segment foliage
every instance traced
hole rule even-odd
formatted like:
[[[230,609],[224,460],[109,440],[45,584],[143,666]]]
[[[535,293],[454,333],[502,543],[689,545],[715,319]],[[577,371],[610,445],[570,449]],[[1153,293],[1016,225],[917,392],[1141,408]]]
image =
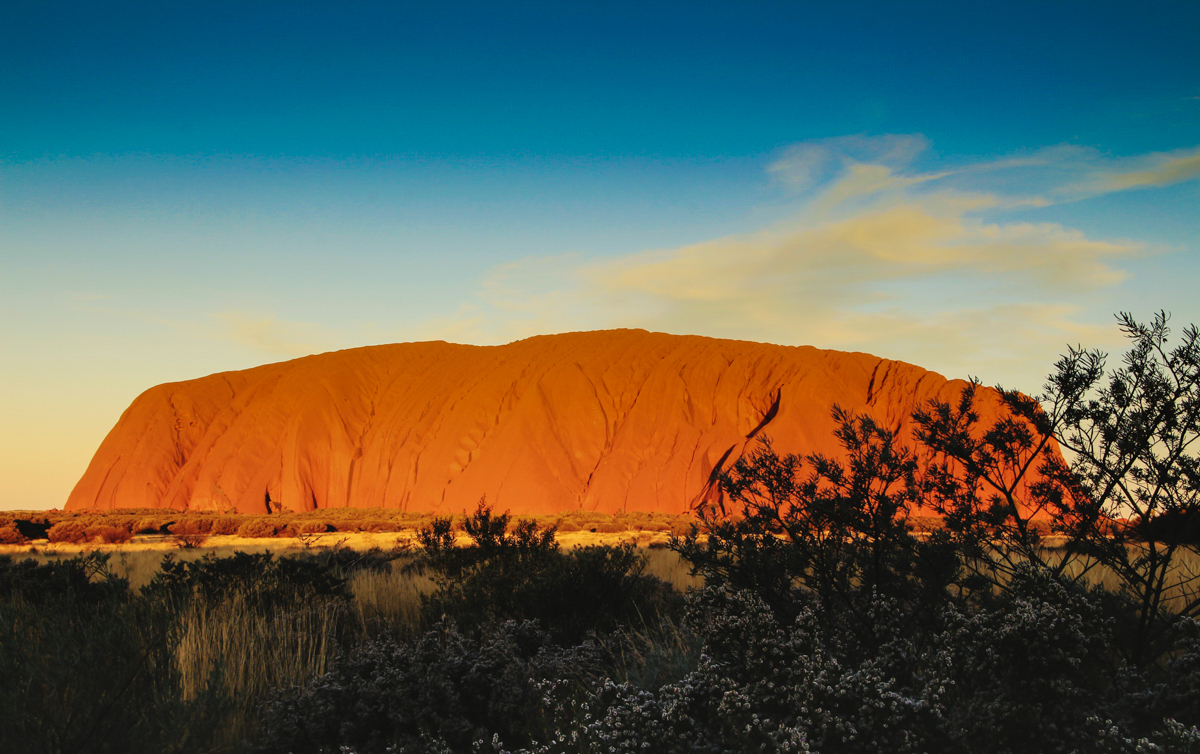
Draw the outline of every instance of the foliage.
[[[645,574],[646,558],[630,546],[559,549],[554,526],[494,514],[483,500],[470,516],[422,521],[417,553],[310,549],[295,559],[243,553],[185,561],[167,557],[145,588],[134,590],[97,554],[45,563],[0,558],[0,731],[5,751],[227,751],[247,733],[263,753],[276,752],[556,752],[1051,752],[1200,752],[1200,594],[1188,565],[1196,563],[1200,339],[1194,327],[1170,350],[1164,314],[1145,327],[1121,315],[1133,347],[1120,367],[1106,372],[1104,354],[1073,349],[1059,361],[1041,398],[1000,391],[1001,418],[984,423],[979,386],[971,382],[955,402],[930,402],[914,415],[926,455],[903,449],[892,429],[835,408],[841,456],[778,456],[767,441],[717,478],[724,498],[699,512],[707,531],[676,532],[671,544],[708,583],[685,598]],[[323,526],[402,525],[399,513],[323,511],[317,515],[205,519],[212,532],[257,522],[292,533]],[[945,514],[946,531],[913,535],[910,515],[931,502]],[[58,537],[97,536],[98,519],[72,515],[52,522]],[[111,526],[127,531],[192,525],[132,512]],[[613,519],[583,511],[560,517],[566,528],[603,530]],[[627,517],[617,521],[661,532],[679,522]],[[1047,548],[1048,523],[1065,545]],[[1091,579],[1101,569],[1115,581]]]
[[[724,503],[702,507],[699,512],[704,531],[697,525],[686,536],[673,538],[670,544],[714,585],[753,590],[781,618],[791,618],[800,609],[796,584],[817,595],[829,611],[850,608],[852,593],[861,588],[914,599],[920,593],[940,595],[957,572],[957,563],[938,536],[921,542],[906,529],[906,515],[920,500],[915,474],[918,466],[911,450],[898,445],[895,432],[884,428],[868,416],[854,416],[835,406],[836,436],[846,453],[844,461],[820,455],[777,455],[766,438],[750,456],[742,458],[719,477],[720,488],[739,509],[729,516]]]
[[[429,573],[439,588],[424,598],[423,612],[429,625],[448,617],[464,628],[475,628],[491,622],[537,620],[561,644],[581,642],[590,632],[606,631],[644,616],[649,618],[665,606],[667,591],[657,579],[643,575],[645,560],[633,545],[580,547],[566,552],[558,549],[553,528],[540,529],[533,520],[512,524],[509,514],[495,515],[482,499],[474,513],[463,518],[463,529],[473,543],[466,547],[456,547],[450,519],[441,517],[419,533],[423,551],[410,568]]]
[[[507,621],[475,635],[462,633],[446,621],[413,641],[400,643],[387,639],[366,642],[355,649],[335,671],[315,679],[304,689],[282,693],[266,708],[262,752],[334,752],[347,745],[361,752],[408,751],[415,752],[438,751],[448,747],[455,751],[470,751],[473,740],[499,734],[505,741],[528,742],[544,731],[538,681],[551,678],[579,682],[600,661],[600,651],[592,642],[562,650],[536,623]]]
[[[937,400],[913,415],[919,427],[916,437],[938,455],[926,478],[926,488],[946,515],[947,525],[981,577],[1001,589],[1019,563],[1031,562],[1058,575],[1081,579],[1097,563],[1120,577],[1120,594],[1133,608],[1118,647],[1137,665],[1155,661],[1172,642],[1181,617],[1200,614],[1200,573],[1179,578],[1179,554],[1192,546],[1200,516],[1200,336],[1194,325],[1184,330],[1182,343],[1168,351],[1168,317],[1160,312],[1148,326],[1120,314],[1119,326],[1132,343],[1121,367],[1105,372],[1106,354],[1074,348],[1057,362],[1040,399],[1000,389],[1002,404],[1010,413],[989,427],[979,427],[975,383],[964,390],[956,407]],[[1035,519],[1041,517],[1069,538],[1054,558],[1047,557]],[[1058,457],[1056,444],[1067,450],[1073,460],[1069,467]]]
[[[1182,343],[1168,350],[1168,317],[1162,312],[1149,324],[1140,324],[1124,313],[1119,320],[1123,331],[1133,344],[1120,367],[1102,376],[1103,354],[1073,350],[1059,362],[1051,386],[1066,385],[1085,394],[1086,398],[1074,406],[1058,439],[1076,458],[1072,468],[1083,492],[1091,498],[1103,519],[1131,518],[1133,525],[1107,528],[1105,535],[1088,537],[1089,553],[1120,577],[1123,593],[1136,610],[1136,622],[1126,628],[1128,653],[1136,664],[1158,657],[1173,640],[1182,617],[1200,615],[1200,574],[1191,574],[1181,580],[1171,578],[1179,567],[1178,553],[1195,545],[1195,529],[1200,526],[1200,333],[1194,325],[1184,329]]]
[[[804,605],[792,622],[783,623],[753,591],[709,587],[692,598],[689,616],[705,643],[697,670],[677,682],[653,689],[605,680],[582,697],[549,687],[546,701],[557,722],[552,736],[525,750],[542,754],[571,751],[742,752],[836,751],[841,752],[956,752],[988,754],[1064,751],[1189,751],[1200,731],[1168,717],[1143,729],[1113,715],[1144,699],[1146,687],[1113,689],[1106,659],[1108,634],[1099,610],[1087,597],[1044,571],[1027,565],[1017,568],[1009,593],[990,609],[968,614],[944,604],[931,637],[915,642],[903,604],[874,594],[862,596],[877,639],[864,645],[844,623],[854,618],[842,612],[831,625],[818,602]],[[1186,712],[1194,724],[1196,709]]]
[[[74,521],[63,521],[56,524],[50,528],[47,535],[50,542],[76,543],[86,541],[86,526],[80,522]]]
[[[28,541],[26,537],[22,535],[19,529],[15,525],[9,524],[7,525],[0,525],[0,544],[12,544],[17,545],[26,543]]]
[[[168,555],[162,562],[158,572],[142,591],[148,597],[181,604],[194,599],[207,605],[215,605],[236,595],[258,609],[267,610],[296,605],[309,605],[323,601],[348,599],[347,578],[358,570],[385,570],[400,553],[386,553],[377,549],[359,552],[339,547],[303,556],[277,557],[270,553],[251,553],[237,552],[228,557],[216,557],[213,553],[192,561],[177,560]]]
[[[170,650],[178,627],[161,605],[135,598],[124,581],[108,572],[106,555],[90,555],[46,565],[0,559],[0,672],[7,681],[0,685],[0,725],[6,750],[28,752],[168,752],[196,750],[224,701],[214,694],[184,701]]]
[[[274,537],[279,531],[281,527],[277,523],[265,518],[251,518],[242,523],[237,532],[238,536],[244,538],[265,538]]]

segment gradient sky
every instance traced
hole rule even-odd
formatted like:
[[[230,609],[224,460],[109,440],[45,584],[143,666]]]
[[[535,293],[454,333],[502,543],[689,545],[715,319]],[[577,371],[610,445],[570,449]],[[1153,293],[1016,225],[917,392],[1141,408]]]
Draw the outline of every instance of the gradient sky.
[[[0,6],[0,508],[60,508],[101,440],[135,396],[152,385],[329,350],[428,338],[492,345],[539,333],[626,327],[863,351],[1034,392],[1068,343],[1120,351],[1113,313],[1169,310],[1177,326],[1200,321],[1200,3],[590,3],[40,2]]]

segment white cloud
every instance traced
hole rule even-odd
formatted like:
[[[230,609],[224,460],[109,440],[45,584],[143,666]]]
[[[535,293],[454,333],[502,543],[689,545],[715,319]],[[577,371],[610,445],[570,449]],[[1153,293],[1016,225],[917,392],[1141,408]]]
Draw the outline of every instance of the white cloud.
[[[1141,161],[1139,171],[1119,170],[1086,148],[1058,147],[1027,155],[921,173],[908,168],[927,146],[922,137],[889,136],[825,140],[793,147],[768,168],[778,180],[811,191],[790,220],[757,232],[683,246],[595,259],[574,255],[526,259],[494,269],[483,288],[478,306],[440,327],[473,342],[500,342],[539,333],[614,327],[630,327],[863,351],[914,362],[958,377],[973,374],[1032,390],[1066,343],[1101,345],[1111,340],[1111,327],[1090,326],[1082,316],[1091,297],[1124,281],[1123,263],[1146,250],[1133,241],[1096,239],[1059,223],[997,220],[996,211],[1049,203],[1041,194],[1009,190],[1012,171],[1042,171],[1044,194],[1062,199],[1065,185],[1083,175],[1108,176],[1114,186],[1150,185],[1155,180],[1173,180],[1190,170],[1187,153]],[[1030,364],[1041,365],[1031,378]]]
[[[868,164],[892,168],[906,167],[928,147],[928,141],[922,135],[901,135],[890,134],[873,137],[858,135],[808,141],[788,148],[767,170],[778,180],[798,190],[803,190],[816,185],[840,169],[856,164]]]

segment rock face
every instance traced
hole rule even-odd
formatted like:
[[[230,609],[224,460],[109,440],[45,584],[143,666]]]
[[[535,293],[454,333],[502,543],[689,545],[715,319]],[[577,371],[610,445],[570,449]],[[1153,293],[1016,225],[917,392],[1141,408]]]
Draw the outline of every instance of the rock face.
[[[912,408],[934,397],[952,401],[965,385],[912,365],[862,354],[626,330],[540,336],[493,348],[430,342],[357,348],[154,387],[137,398],[105,439],[67,502],[66,509],[158,507],[185,510],[260,512],[351,506],[459,513],[484,496],[498,509],[533,515],[571,510],[685,512],[709,494],[713,475],[769,434],[777,451],[841,453],[833,437],[832,404],[870,414],[910,437]],[[994,395],[983,398],[995,410]]]

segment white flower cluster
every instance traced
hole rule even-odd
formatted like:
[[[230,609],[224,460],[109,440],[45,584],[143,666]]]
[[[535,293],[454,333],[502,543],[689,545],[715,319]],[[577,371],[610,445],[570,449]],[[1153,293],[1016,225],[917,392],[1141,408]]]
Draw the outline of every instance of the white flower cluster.
[[[914,632],[899,604],[877,596],[866,598],[857,616],[860,630],[833,622],[816,606],[805,608],[791,625],[781,626],[769,608],[750,591],[706,590],[692,599],[692,618],[706,643],[697,669],[679,681],[653,690],[607,680],[583,699],[564,700],[549,689],[547,706],[557,705],[559,727],[551,739],[520,754],[647,752],[713,754],[730,752],[1190,752],[1200,751],[1200,730],[1160,717],[1157,731],[1148,737],[1128,735],[1130,695],[1116,696],[1093,671],[1105,658],[1108,627],[1093,604],[1032,569],[1018,574],[1013,598],[1002,606],[965,615],[947,607],[925,633]],[[1176,694],[1200,694],[1200,629],[1195,644],[1181,653],[1174,666]],[[497,738],[494,751],[505,752]]]

